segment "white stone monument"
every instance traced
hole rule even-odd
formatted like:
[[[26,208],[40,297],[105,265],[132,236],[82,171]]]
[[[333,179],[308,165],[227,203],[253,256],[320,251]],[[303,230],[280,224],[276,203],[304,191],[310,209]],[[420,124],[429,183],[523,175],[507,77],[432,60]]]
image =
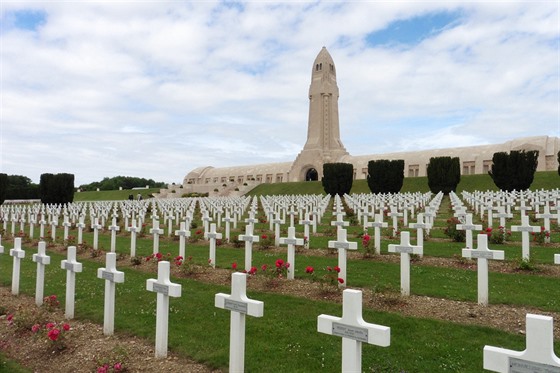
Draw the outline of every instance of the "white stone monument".
[[[75,277],[76,273],[82,272],[82,264],[76,261],[76,246],[69,246],[67,249],[67,259],[61,261],[61,268],[67,271],[66,282],[66,291],[65,314],[66,319],[74,319],[75,291]]]
[[[392,253],[400,253],[401,265],[401,293],[404,297],[410,295],[410,254],[414,254],[421,255],[423,252],[423,248],[420,246],[414,246],[410,244],[410,233],[404,230],[401,234],[401,239],[400,244],[390,244],[388,247],[388,251]]]
[[[12,284],[12,294],[17,295],[19,294],[19,289],[20,271],[21,261],[25,256],[25,251],[21,247],[21,242],[22,240],[19,236],[14,239],[14,248],[9,250],[9,255],[13,257],[13,261]]]
[[[347,230],[339,227],[337,230],[337,241],[328,241],[328,247],[337,249],[338,253],[338,264],[340,271],[338,277],[344,281],[341,283],[339,283],[339,287],[342,288],[346,287],[347,283],[347,271],[346,267],[347,261],[347,250],[357,250],[357,243],[347,241]]]
[[[50,265],[50,256],[46,255],[46,244],[43,240],[38,243],[38,253],[32,255],[32,260],[37,263],[37,273],[36,284],[35,301],[37,306],[41,306],[43,304],[44,294],[44,287],[45,265]]]
[[[295,265],[295,245],[304,245],[304,240],[296,238],[295,231],[295,227],[288,227],[288,237],[280,238],[280,244],[287,244],[287,261],[289,265],[287,273],[287,277],[290,281],[294,279]]]
[[[115,293],[115,283],[124,283],[124,272],[116,270],[116,253],[111,252],[106,254],[106,268],[98,268],[97,273],[97,277],[105,280],[104,312],[104,324],[103,329],[104,335],[111,335],[114,333]]]

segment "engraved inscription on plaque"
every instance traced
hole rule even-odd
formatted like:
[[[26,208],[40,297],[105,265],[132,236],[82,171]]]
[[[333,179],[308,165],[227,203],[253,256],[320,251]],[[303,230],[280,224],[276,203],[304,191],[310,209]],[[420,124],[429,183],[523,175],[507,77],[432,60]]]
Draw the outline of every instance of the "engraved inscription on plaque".
[[[348,249],[349,246],[348,243],[340,242],[335,242],[334,244],[334,248],[337,249]]]
[[[243,236],[242,239],[244,241],[249,242],[253,242],[253,236]]]
[[[105,271],[103,272],[102,273],[102,279],[108,280],[110,281],[114,281],[114,273]]]
[[[477,258],[494,259],[494,254],[493,252],[485,251],[472,251],[471,253],[471,257],[473,258]]]
[[[67,270],[74,271],[74,264],[69,262],[65,262],[65,269]]]
[[[168,295],[169,289],[169,288],[167,285],[155,283],[153,285],[153,290],[158,293],[165,294],[163,295]]]
[[[413,248],[411,247],[400,246],[396,246],[395,249],[396,252],[401,253],[413,253]]]
[[[519,232],[533,232],[533,227],[531,226],[524,226],[526,227],[521,226],[516,230]]]
[[[224,308],[229,310],[234,311],[245,314],[247,313],[247,304],[243,302],[227,299],[225,301]]]
[[[46,264],[46,261],[47,263],[49,258],[42,256],[36,256],[36,262],[40,264]]]
[[[368,339],[368,331],[366,328],[362,328],[353,326],[346,325],[338,323],[332,323],[332,334],[334,335],[367,343]]]
[[[560,373],[560,367],[557,367],[549,365],[536,362],[522,360],[516,358],[510,357],[509,362],[510,367],[509,369],[509,373]]]
[[[290,245],[295,245],[297,244],[296,239],[292,239],[286,238],[284,241],[285,244]]]

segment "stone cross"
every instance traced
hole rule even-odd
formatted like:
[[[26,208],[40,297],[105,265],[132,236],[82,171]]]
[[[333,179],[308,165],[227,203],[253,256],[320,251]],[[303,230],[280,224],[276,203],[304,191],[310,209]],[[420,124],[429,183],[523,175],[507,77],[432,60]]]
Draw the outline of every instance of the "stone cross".
[[[281,219],[279,214],[277,212],[276,217],[272,222],[274,223],[275,227],[275,244],[276,248],[280,243],[279,238],[280,240],[280,225],[285,223],[286,222],[282,219]]]
[[[392,224],[393,232],[393,236],[396,236],[396,232],[398,231],[398,217],[403,216],[403,213],[396,211],[392,208],[391,209],[391,213],[390,211],[387,215],[390,217],[392,217]]]
[[[253,242],[259,242],[259,236],[253,235],[252,229],[249,224],[245,226],[245,235],[239,235],[239,240],[245,242],[245,270],[250,271],[252,264],[252,248]]]
[[[538,233],[541,229],[537,226],[529,226],[529,217],[526,215],[521,215],[521,226],[511,226],[511,231],[518,232],[522,232],[522,258],[525,260],[529,260],[530,256],[530,246],[529,233]]]
[[[295,245],[304,245],[304,240],[296,238],[295,231],[295,227],[288,227],[288,237],[284,238],[280,238],[279,244],[286,244],[288,253],[287,254],[287,261],[289,265],[287,273],[287,277],[290,281],[294,279],[295,265]]]
[[[116,248],[116,235],[120,228],[117,224],[116,222],[116,218],[114,217],[113,216],[111,226],[109,226],[109,230],[111,231],[111,252],[115,252]]]
[[[66,293],[65,314],[66,319],[74,319],[75,289],[75,277],[76,273],[82,272],[82,264],[76,261],[76,246],[69,246],[67,249],[67,259],[61,261],[61,268],[67,271],[66,282]]]
[[[225,223],[225,238],[229,243],[230,237],[230,224],[233,220],[230,216],[229,209],[227,209],[225,214],[225,218],[223,219]]]
[[[264,302],[250,299],[246,296],[246,282],[247,274],[237,272],[232,274],[232,284],[231,295],[221,293],[215,294],[215,307],[230,310],[230,343],[229,372],[235,373],[244,371],[245,339],[245,329],[246,315],[257,317],[262,317],[264,310]]]
[[[520,211],[521,217],[526,216],[526,211],[530,211],[531,209],[531,208],[525,205],[525,201],[524,197],[521,197],[520,204],[520,206],[514,208],[519,211]]]
[[[337,226],[337,230],[340,229],[345,226],[349,226],[349,222],[345,221],[343,221],[343,213],[338,213],[336,214],[337,218],[336,221],[331,221],[331,226]]]
[[[415,223],[411,223],[409,224],[409,228],[416,228],[417,230],[417,242],[416,240],[417,246],[423,247],[424,229],[426,229],[430,228],[429,224],[425,223],[424,222],[424,214],[422,213],[418,213],[417,216],[417,222]]]
[[[213,220],[209,217],[209,214],[207,210],[204,210],[202,219],[203,221],[204,233],[206,233],[208,231],[209,227],[209,222]]]
[[[506,222],[506,218],[512,218],[513,216],[513,214],[509,213],[506,212],[504,207],[503,206],[499,206],[498,209],[498,211],[496,215],[500,220],[500,226],[504,228],[505,230]]]
[[[293,210],[293,206],[288,213],[288,214],[290,217],[290,227],[293,227],[294,225],[294,217],[297,213],[297,212]]]
[[[462,256],[468,258],[477,258],[478,296],[478,304],[484,306],[488,305],[488,260],[504,260],[504,251],[500,250],[490,250],[488,247],[488,236],[485,234],[479,234],[477,237],[477,249],[462,249]]]
[[[337,230],[337,241],[328,241],[328,247],[337,249],[338,253],[338,266],[340,270],[338,277],[342,279],[342,283],[339,283],[339,287],[342,288],[346,287],[347,283],[346,269],[347,255],[347,250],[357,250],[357,243],[347,241],[347,230],[339,227]]]
[[[373,227],[374,229],[374,242],[375,252],[378,256],[380,254],[381,244],[380,246],[381,238],[381,228],[385,228],[388,227],[388,223],[384,222],[383,221],[383,214],[380,213],[375,215],[375,221],[371,222],[368,223],[368,227]]]
[[[47,222],[45,219],[45,217],[43,213],[41,216],[41,220],[39,221],[40,229],[40,239],[44,239],[45,236],[44,235],[45,226]],[[6,220],[3,221],[6,222]],[[4,229],[5,231],[5,226]]]
[[[13,257],[13,261],[12,284],[12,294],[17,295],[19,294],[19,290],[20,270],[21,261],[25,256],[25,251],[21,247],[22,238],[17,236],[14,240],[14,248],[9,250],[9,255]]]
[[[212,267],[215,268],[216,262],[216,240],[218,239],[222,239],[222,235],[221,233],[217,233],[216,228],[216,224],[211,222],[210,227],[210,231],[205,234],[205,238],[210,240],[209,241],[209,262]]]
[[[153,254],[157,254],[159,251],[159,235],[164,234],[163,229],[159,229],[159,221],[157,220],[153,220],[153,225],[151,230],[150,228],[150,232],[153,236]]]
[[[137,232],[140,231],[141,227],[137,226],[136,218],[135,220],[133,217],[131,225],[126,228],[126,229],[130,232],[131,236],[130,256],[135,258],[136,254],[136,244]]]
[[[98,241],[99,229],[103,228],[102,227],[102,225],[100,225],[98,221],[98,217],[95,217],[91,226],[94,232],[93,233],[93,249],[96,250],[98,249]]]
[[[392,253],[400,253],[401,261],[401,293],[404,297],[410,295],[410,254],[417,254],[419,255],[423,253],[423,249],[422,246],[414,246],[410,244],[410,232],[405,231],[401,233],[401,239],[400,244],[390,244],[388,247],[388,251]]]
[[[456,225],[456,229],[461,230],[465,230],[466,240],[466,248],[468,249],[473,249],[472,232],[474,230],[479,230],[479,232],[482,228],[482,225],[474,225],[472,222],[472,214],[467,214],[465,220],[466,218],[465,224],[458,224]]]
[[[522,351],[516,351],[490,346],[485,346],[483,352],[483,368],[491,371],[507,373],[524,372],[549,372],[551,373],[560,372],[560,360],[555,354],[554,349],[553,318],[549,316],[530,314],[526,314],[526,349]]]
[[[536,214],[535,217],[540,219],[544,219],[544,227],[546,231],[550,232],[550,219],[554,218],[554,214],[550,213],[550,208],[548,203],[546,203],[544,209],[543,213],[539,214]],[[546,237],[545,238],[545,243],[550,243],[550,236]]]
[[[190,237],[192,235],[191,234],[190,230],[186,229],[186,222],[181,222],[180,225],[180,229],[175,231],[175,235],[180,237],[179,238],[179,256],[181,256],[184,260],[185,256],[185,246],[186,238]]]
[[[115,283],[124,283],[124,272],[116,270],[116,253],[112,252],[106,254],[106,268],[98,268],[97,273],[97,277],[105,280],[104,314],[104,325],[103,329],[104,335],[112,335],[114,331],[115,296]]]
[[[307,239],[307,242],[303,243],[306,245],[306,249],[308,247],[310,239],[309,230],[309,226],[313,224],[313,223],[309,218],[309,213],[305,213],[305,217],[300,222],[301,225],[304,225],[304,237],[308,238]]]
[[[390,344],[390,327],[368,323],[363,320],[362,313],[362,292],[358,290],[348,289],[343,291],[343,306],[342,317],[337,317],[323,314],[318,316],[317,325],[318,332],[342,337],[342,373],[351,373],[362,372],[362,343],[366,343],[383,347],[388,347]]]
[[[84,222],[84,216],[82,215],[80,215],[78,223],[77,222],[76,226],[78,229],[78,245],[81,245],[83,242],[83,230],[86,226]]]
[[[245,219],[245,223],[251,225],[251,230],[254,231],[254,224],[258,222],[258,218],[257,220],[254,216],[254,212],[250,211],[252,212],[249,212],[249,218]]]
[[[170,281],[170,262],[166,261],[160,261],[158,264],[158,279],[148,279],[146,286],[148,291],[157,292],[156,330],[155,351],[156,358],[167,358],[168,333],[169,305],[169,297],[180,297],[182,288],[181,284],[175,284]]]
[[[66,241],[68,240],[69,230],[69,229],[72,225],[72,224],[69,220],[68,215],[64,215],[64,219],[63,224],[62,224],[64,228],[63,235],[63,240]]]
[[[44,292],[44,285],[45,265],[50,265],[50,256],[46,255],[46,244],[43,240],[38,243],[38,253],[32,255],[32,260],[37,263],[37,273],[36,284],[35,301],[37,306],[41,306],[43,304]]]

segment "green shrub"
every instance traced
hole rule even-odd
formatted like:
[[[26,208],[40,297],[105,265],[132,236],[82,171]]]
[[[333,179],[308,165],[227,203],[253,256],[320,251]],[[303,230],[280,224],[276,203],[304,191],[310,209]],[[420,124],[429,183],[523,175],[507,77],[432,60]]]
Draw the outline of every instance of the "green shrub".
[[[427,172],[429,189],[433,193],[437,193],[441,191],[445,194],[449,194],[451,191],[455,191],[460,181],[460,162],[458,157],[431,157],[428,165]]]
[[[402,187],[404,179],[404,160],[373,160],[368,162],[368,171],[367,180],[368,186],[372,193],[398,193]]]
[[[534,179],[534,175],[537,168],[539,151],[523,151],[511,151],[509,154],[504,152],[498,152],[493,155],[491,171],[488,172],[497,187],[502,190],[507,191],[517,190],[517,191],[529,189]]]
[[[348,163],[327,163],[323,165],[323,173],[322,184],[326,193],[332,196],[337,194],[341,196],[349,193],[352,187],[353,177],[353,165]]]

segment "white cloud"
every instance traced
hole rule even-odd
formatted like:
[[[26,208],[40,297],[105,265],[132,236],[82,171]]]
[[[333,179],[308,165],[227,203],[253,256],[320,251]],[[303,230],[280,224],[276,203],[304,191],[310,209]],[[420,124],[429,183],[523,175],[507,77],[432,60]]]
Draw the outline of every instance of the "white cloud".
[[[356,155],[413,149],[497,143],[521,136],[560,134],[559,81],[559,11],[555,2],[411,2],[352,2],[348,3],[250,2],[238,4],[212,2],[4,3],[0,17],[2,46],[0,172],[25,175],[37,182],[42,172],[74,172],[77,184],[99,180],[105,176],[128,175],[179,183],[187,172],[198,166],[221,166],[293,160],[305,142],[307,130],[308,91],[312,61],[324,44],[335,60],[340,94],[341,137],[349,153]],[[426,16],[440,12],[457,12],[459,19],[439,32],[427,35],[417,44],[369,45],[366,37],[389,26],[392,22]],[[42,10],[46,20],[34,29],[15,29],[14,12],[27,9]]]

